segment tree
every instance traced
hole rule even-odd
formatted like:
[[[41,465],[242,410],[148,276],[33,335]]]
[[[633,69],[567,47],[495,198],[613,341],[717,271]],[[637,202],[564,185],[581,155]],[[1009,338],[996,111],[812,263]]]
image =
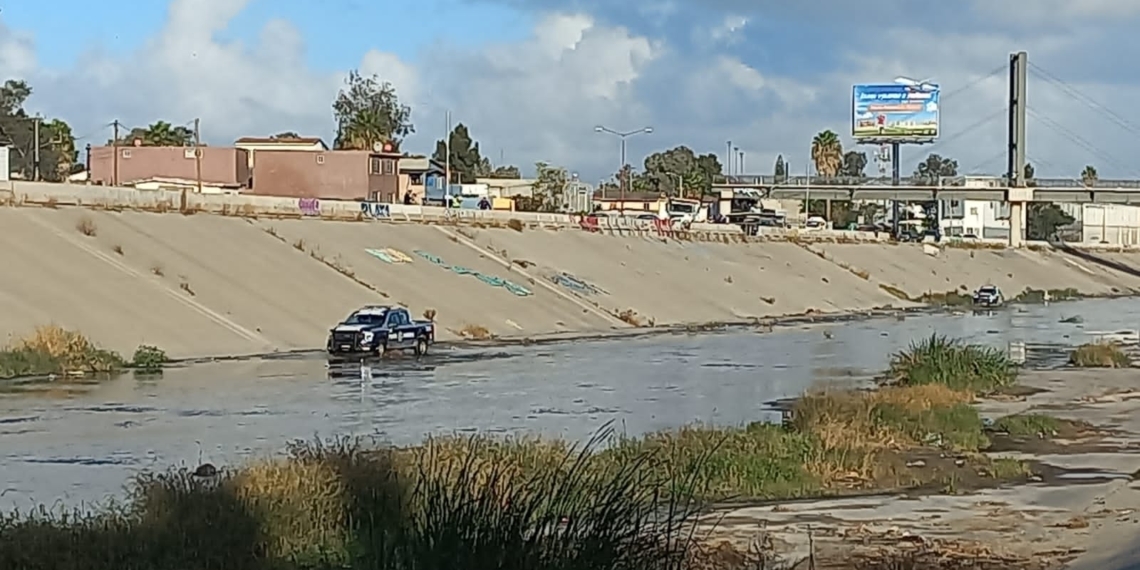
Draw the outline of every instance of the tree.
[[[61,181],[70,173],[77,158],[74,148],[75,142],[70,126],[62,121],[37,116],[30,117],[23,106],[34,91],[26,82],[19,80],[7,80],[0,88],[0,142],[10,145],[9,171],[17,176],[27,179],[33,179],[37,170],[35,161],[38,142],[39,172],[42,179],[50,181]],[[36,138],[37,121],[39,125],[39,139]]]
[[[561,167],[556,167],[544,162],[537,162],[535,166],[536,180],[534,187],[534,197],[537,202],[537,211],[550,212],[560,211],[564,205],[564,193],[570,179],[567,170]]]
[[[1093,186],[1099,180],[1097,169],[1091,165],[1087,165],[1082,169],[1080,177],[1082,182],[1085,186]]]
[[[457,181],[462,184],[469,184],[474,183],[476,178],[490,175],[493,171],[490,162],[481,155],[479,144],[471,138],[468,128],[460,122],[453,129],[449,135],[449,141],[437,140],[432,159],[442,164],[449,163],[452,181]]]
[[[156,147],[175,147],[192,146],[194,142],[194,134],[191,129],[183,125],[175,126],[168,122],[159,120],[146,127],[132,127],[129,132],[119,138],[117,144],[124,146],[134,146],[137,140],[141,146]],[[113,140],[108,140],[108,145],[113,144]]]
[[[389,144],[397,150],[404,137],[415,132],[411,119],[411,108],[401,103],[394,87],[390,82],[381,82],[377,76],[364,77],[357,71],[351,71],[345,81],[345,87],[340,90],[332,106],[337,128],[335,148],[342,149],[371,150],[376,143]]]
[[[699,197],[711,191],[714,181],[721,171],[720,159],[714,154],[696,155],[693,150],[686,146],[679,146],[669,150],[655,153],[646,157],[644,164],[644,173],[639,184],[632,185],[644,191],[657,192],[677,196]]]
[[[850,151],[843,154],[839,175],[844,177],[865,178],[865,169],[868,163],[867,155],[863,152],[854,151]]]
[[[282,140],[297,139],[301,138],[299,134],[293,131],[286,131],[271,136],[270,139],[277,140]]]
[[[954,177],[958,175],[958,164],[956,160],[945,158],[937,154],[930,154],[923,162],[919,163],[913,175],[916,182],[922,185],[936,186],[942,177]]]
[[[833,177],[837,175],[842,165],[843,150],[841,141],[836,133],[830,130],[826,130],[819,133],[813,138],[811,146],[811,157],[818,175],[826,177]]]
[[[490,174],[490,177],[504,179],[521,179],[521,174],[517,166],[509,165],[495,167]]]
[[[47,139],[54,149],[58,157],[55,172],[55,178],[63,180],[73,173],[82,171],[83,165],[79,163],[79,154],[75,144],[75,139],[70,125],[60,119],[53,119],[43,125],[41,132],[41,139]]]
[[[1026,213],[1027,221],[1027,237],[1032,240],[1050,240],[1054,238],[1061,227],[1072,224],[1076,219],[1052,202],[1031,202]]]
[[[773,174],[777,181],[781,181],[786,180],[787,174],[787,169],[785,161],[782,154],[777,156],[774,166]]]
[[[23,105],[32,94],[32,89],[24,80],[16,80],[8,79],[0,88],[0,114],[10,116],[27,117]]]

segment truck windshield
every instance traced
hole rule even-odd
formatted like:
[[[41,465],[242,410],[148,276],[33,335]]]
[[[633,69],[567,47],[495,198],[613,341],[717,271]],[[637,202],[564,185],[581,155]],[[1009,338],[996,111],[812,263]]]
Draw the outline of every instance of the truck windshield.
[[[354,325],[373,325],[383,323],[387,313],[377,313],[355,314],[349,317],[345,322],[345,324]]]

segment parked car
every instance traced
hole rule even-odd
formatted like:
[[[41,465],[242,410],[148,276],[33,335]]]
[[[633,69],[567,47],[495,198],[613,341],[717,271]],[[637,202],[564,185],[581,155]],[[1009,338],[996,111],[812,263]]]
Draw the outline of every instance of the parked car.
[[[371,354],[382,356],[390,350],[413,350],[417,356],[425,355],[435,340],[434,322],[412,320],[407,310],[401,307],[377,306],[366,306],[354,312],[343,321],[330,330],[327,343],[327,351],[330,355],[361,354]]]
[[[973,302],[975,306],[990,308],[1001,306],[1004,302],[1004,298],[999,288],[992,285],[986,285],[978,289],[973,296]]]

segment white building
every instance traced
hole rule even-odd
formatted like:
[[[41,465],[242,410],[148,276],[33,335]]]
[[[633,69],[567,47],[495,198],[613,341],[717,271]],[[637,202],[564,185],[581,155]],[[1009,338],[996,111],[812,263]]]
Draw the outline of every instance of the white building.
[[[1103,244],[1129,246],[1140,244],[1140,207],[1120,204],[1072,204],[1061,206],[1081,224],[1082,242],[1092,244]]]
[[[942,203],[942,213],[940,217],[940,228],[943,235],[954,237],[967,235],[985,239],[1005,239],[1009,237],[1010,226],[1009,221],[1010,209],[1007,203],[973,200],[949,200]]]
[[[321,138],[313,137],[281,138],[265,137],[244,137],[236,140],[234,144],[235,148],[247,150],[249,168],[254,168],[255,155],[257,150],[268,150],[323,151],[330,150]]]
[[[953,237],[968,235],[984,239],[1008,239],[1010,231],[1010,208],[1008,203],[976,200],[945,200],[940,202],[939,226],[943,235]],[[964,188],[1003,188],[1003,180],[995,177],[966,177]],[[1022,228],[1026,227],[1026,209],[1022,209]]]

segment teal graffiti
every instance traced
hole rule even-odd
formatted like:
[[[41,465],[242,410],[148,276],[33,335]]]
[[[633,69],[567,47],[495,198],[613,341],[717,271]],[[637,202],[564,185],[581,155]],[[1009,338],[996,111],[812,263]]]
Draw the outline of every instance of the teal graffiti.
[[[472,269],[460,266],[449,265],[437,256],[421,250],[415,250],[414,253],[426,260],[442,268],[450,270],[458,275],[467,275],[472,276],[489,285],[496,287],[501,287],[507,290],[516,296],[523,297],[529,296],[533,294],[530,290],[522,286],[501,278],[494,276],[489,276]]]
[[[562,272],[548,277],[552,282],[580,294],[589,295],[609,295],[605,290],[565,272]]]

